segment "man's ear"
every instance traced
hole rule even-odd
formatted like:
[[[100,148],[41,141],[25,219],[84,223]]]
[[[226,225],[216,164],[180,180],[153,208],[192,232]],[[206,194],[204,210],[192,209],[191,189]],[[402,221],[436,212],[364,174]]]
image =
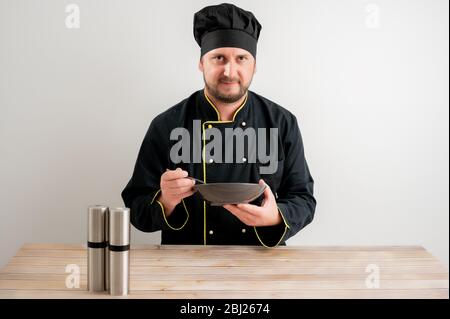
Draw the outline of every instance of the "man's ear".
[[[257,72],[257,64],[255,59],[254,71],[253,75],[254,74]]]
[[[198,67],[201,72],[203,73],[203,65],[202,56],[199,61]]]

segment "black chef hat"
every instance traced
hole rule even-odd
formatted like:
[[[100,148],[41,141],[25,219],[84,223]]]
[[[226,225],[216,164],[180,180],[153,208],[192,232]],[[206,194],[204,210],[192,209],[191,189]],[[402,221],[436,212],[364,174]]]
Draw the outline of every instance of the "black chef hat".
[[[260,33],[262,27],[254,15],[250,12],[242,9],[234,5],[226,3],[206,7],[194,14],[194,38],[201,48],[201,56],[214,49],[221,47],[238,47],[246,50],[256,57],[257,43]]]

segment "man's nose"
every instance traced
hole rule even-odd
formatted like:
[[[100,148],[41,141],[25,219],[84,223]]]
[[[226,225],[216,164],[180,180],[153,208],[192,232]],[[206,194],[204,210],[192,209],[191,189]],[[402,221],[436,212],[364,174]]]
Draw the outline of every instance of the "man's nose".
[[[226,63],[224,70],[224,76],[225,76],[231,79],[235,78],[236,68],[236,67],[234,63],[235,62],[229,61],[230,62]]]

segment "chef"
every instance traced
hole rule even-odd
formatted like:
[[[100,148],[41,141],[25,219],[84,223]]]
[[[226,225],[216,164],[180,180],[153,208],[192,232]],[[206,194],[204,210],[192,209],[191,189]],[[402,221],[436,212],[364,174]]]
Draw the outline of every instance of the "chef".
[[[285,245],[285,241],[297,233],[313,220],[316,203],[313,193],[314,182],[305,159],[303,143],[296,117],[285,108],[249,90],[253,76],[256,71],[256,54],[261,25],[253,14],[234,5],[227,3],[205,7],[194,15],[194,37],[201,49],[199,68],[203,75],[205,87],[154,118],[145,136],[139,152],[132,176],[122,193],[125,205],[131,209],[131,223],[138,229],[145,232],[162,231],[162,244],[220,245],[261,245],[267,247]],[[194,188],[195,182],[192,177],[206,183],[258,183],[266,186],[263,194],[252,202],[211,207]],[[243,134],[254,132],[255,139],[244,139],[246,147],[241,154],[231,138],[224,138],[231,131]],[[271,155],[269,163],[256,148],[262,148]],[[216,143],[214,150],[207,146],[213,139]],[[225,141],[217,143],[221,136]],[[201,142],[196,144],[197,136]],[[240,153],[238,159],[233,155]]]

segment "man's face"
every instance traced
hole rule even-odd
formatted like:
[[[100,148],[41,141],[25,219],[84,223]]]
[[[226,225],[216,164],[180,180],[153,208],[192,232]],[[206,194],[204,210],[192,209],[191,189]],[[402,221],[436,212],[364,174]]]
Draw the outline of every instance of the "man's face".
[[[234,103],[243,97],[246,93],[251,83],[253,76],[256,71],[256,62],[253,56],[247,51],[242,48],[217,48],[206,53],[201,59],[199,63],[199,68],[202,72],[207,90],[214,98],[225,103]]]

